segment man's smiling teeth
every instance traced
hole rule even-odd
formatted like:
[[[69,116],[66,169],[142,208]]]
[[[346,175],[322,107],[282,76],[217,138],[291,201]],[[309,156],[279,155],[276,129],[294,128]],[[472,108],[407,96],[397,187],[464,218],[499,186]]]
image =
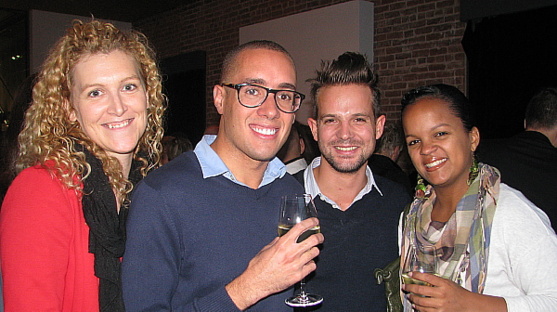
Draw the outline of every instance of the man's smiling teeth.
[[[424,165],[428,168],[431,168],[440,164],[448,160],[445,158],[443,159],[441,159]]]
[[[120,122],[114,123],[104,124],[110,129],[116,129],[124,127],[128,125],[131,121],[131,119],[127,119]]]
[[[351,151],[356,149],[356,147],[340,147],[339,146],[335,147],[335,148],[341,151]]]
[[[273,128],[257,128],[253,127],[252,130],[260,134],[267,135],[274,135],[277,131],[279,129]]]

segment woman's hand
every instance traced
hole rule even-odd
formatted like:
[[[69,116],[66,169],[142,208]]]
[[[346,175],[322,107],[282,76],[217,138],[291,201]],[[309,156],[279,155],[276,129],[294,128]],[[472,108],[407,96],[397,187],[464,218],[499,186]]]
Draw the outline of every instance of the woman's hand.
[[[414,309],[421,312],[427,312],[431,311],[442,312],[479,311],[499,311],[506,312],[507,308],[504,298],[478,294],[469,291],[455,283],[446,279],[431,274],[416,272],[412,272],[410,276],[413,278],[424,281],[433,286],[425,286],[413,284],[406,284],[402,285],[402,289],[407,293],[408,299],[412,302]]]

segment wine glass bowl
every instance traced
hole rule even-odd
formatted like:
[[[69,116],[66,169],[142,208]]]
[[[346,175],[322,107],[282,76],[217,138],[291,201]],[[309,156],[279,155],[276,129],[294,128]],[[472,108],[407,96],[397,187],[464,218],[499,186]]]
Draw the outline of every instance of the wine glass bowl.
[[[281,236],[285,235],[290,229],[298,223],[308,218],[317,217],[317,211],[310,194],[297,194],[295,195],[286,195],[281,198],[280,213],[278,225],[278,235]],[[304,307],[313,306],[319,304],[323,301],[323,297],[316,294],[307,293],[305,290],[305,279],[300,280],[300,287],[298,293],[291,297],[286,299],[285,303],[292,307]],[[297,239],[297,243],[301,242],[314,234],[320,233],[320,226],[318,225],[301,234]]]
[[[414,284],[432,286],[428,283],[408,276],[410,272],[419,272],[424,273],[437,274],[437,266],[436,251],[434,246],[422,246],[410,245],[403,263],[401,278],[403,284]]]

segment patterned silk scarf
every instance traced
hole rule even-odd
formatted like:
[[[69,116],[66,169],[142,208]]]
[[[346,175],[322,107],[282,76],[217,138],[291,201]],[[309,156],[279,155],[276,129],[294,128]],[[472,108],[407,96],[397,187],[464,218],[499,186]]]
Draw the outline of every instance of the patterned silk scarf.
[[[491,233],[491,227],[497,203],[499,192],[500,175],[497,169],[485,164],[479,163],[479,174],[469,187],[466,193],[457,205],[456,211],[446,223],[431,221],[431,213],[436,197],[433,187],[428,186],[424,197],[415,197],[405,221],[401,250],[401,259],[405,259],[406,254],[410,245],[423,246],[435,246],[438,263],[438,275],[450,280],[475,293],[483,293],[485,285]],[[411,311],[410,304],[403,296],[405,311]]]

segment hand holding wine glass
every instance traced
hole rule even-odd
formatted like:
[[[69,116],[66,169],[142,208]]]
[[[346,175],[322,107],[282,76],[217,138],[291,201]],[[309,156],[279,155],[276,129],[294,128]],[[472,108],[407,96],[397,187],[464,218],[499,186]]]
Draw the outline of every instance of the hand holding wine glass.
[[[277,237],[258,252],[249,262],[245,271],[225,286],[226,291],[240,310],[244,310],[255,304],[261,299],[284,290],[299,282],[302,278],[316,269],[316,264],[312,261],[319,253],[317,245],[322,243],[324,239],[322,234],[311,235],[301,243],[296,242],[305,232],[314,228],[319,224],[317,218],[308,218],[297,224],[281,237]]]
[[[317,212],[311,196],[308,194],[299,194],[297,195],[288,195],[281,198],[280,214],[278,226],[278,235],[281,236],[285,235],[292,227],[303,220],[313,217],[317,217]],[[300,286],[299,293],[292,297],[285,300],[286,304],[293,307],[304,307],[316,305],[322,302],[323,299],[320,295],[307,293],[305,290],[305,280],[300,281]],[[301,234],[297,240],[298,243],[303,241],[313,234],[320,233],[320,227],[318,225]]]

